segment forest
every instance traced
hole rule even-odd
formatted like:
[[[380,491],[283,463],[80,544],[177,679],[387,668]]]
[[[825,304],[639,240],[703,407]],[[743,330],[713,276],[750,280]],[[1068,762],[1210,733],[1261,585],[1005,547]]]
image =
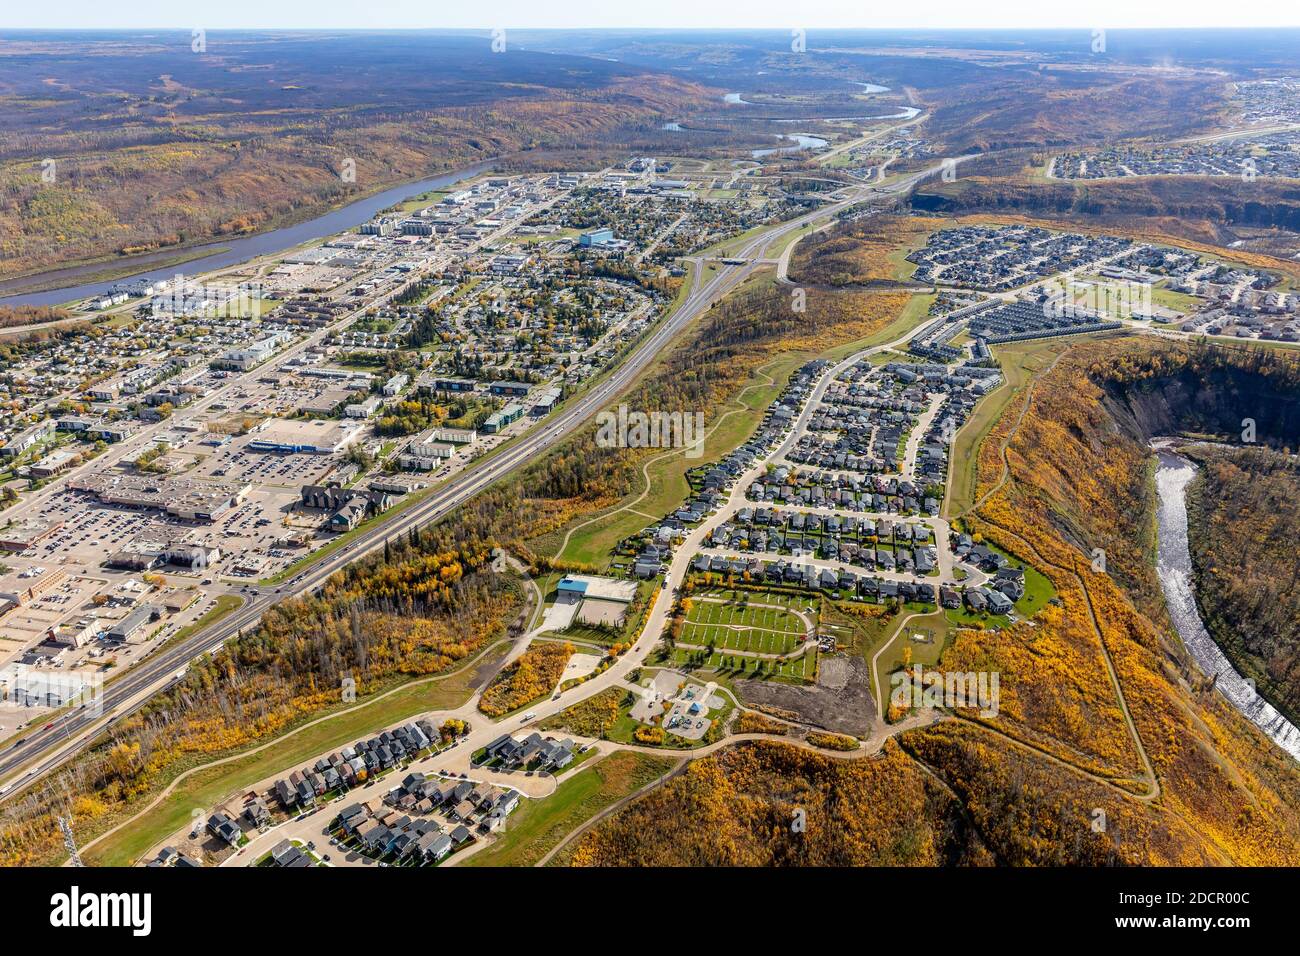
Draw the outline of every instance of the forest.
[[[0,306],[0,329],[50,322],[68,318],[68,313],[64,310],[52,307],[28,306]]]
[[[484,690],[478,705],[480,711],[492,718],[502,716],[550,693],[558,684],[568,660],[575,651],[574,645],[565,642],[538,642],[531,646],[516,660],[501,670]]]
[[[904,243],[923,244],[926,236],[941,224],[932,218],[891,215],[876,215],[838,223],[831,228],[808,236],[797,245],[790,266],[790,277],[796,282],[834,287],[899,285],[890,255]]]
[[[895,747],[878,760],[836,760],[782,743],[746,742],[690,763],[685,771],[580,838],[561,859],[574,866],[924,866],[993,863],[992,858],[964,818],[960,803]]]
[[[1168,395],[1167,382],[1192,373],[1237,383],[1249,396],[1290,387],[1290,361],[1235,348],[1208,354],[1201,348],[1120,338],[1079,343],[1012,400],[980,447],[977,507],[957,524],[1048,575],[1058,595],[1033,620],[999,631],[961,629],[940,660],[941,669],[1001,673],[1001,713],[992,719],[963,715],[899,734],[880,758],[835,761],[780,745],[738,746],[692,764],[686,773],[589,831],[570,855],[573,864],[741,864],[897,862],[998,863],[1024,865],[1286,864],[1300,852],[1300,790],[1292,761],[1209,687],[1171,630],[1151,561],[1154,498],[1148,485],[1149,453],[1124,392],[1138,387]],[[790,814],[807,807],[808,840],[788,832]],[[1107,556],[1103,571],[1094,570],[1090,558],[1099,547]],[[871,798],[871,787],[888,786],[889,799]],[[892,815],[905,806],[907,827]]]
[[[970,175],[967,171],[953,183],[924,183],[911,198],[914,209],[960,216],[977,212],[1015,214],[1126,228],[1147,235],[1158,233],[1225,245],[1232,226],[1300,230],[1300,186],[1293,181],[1262,178],[1247,183],[1231,177],[1144,177],[1098,182],[1036,182],[1017,172],[999,176]]]
[[[1257,690],[1293,722],[1300,722],[1300,473],[1293,457],[1267,448],[1226,450],[1205,448],[1192,451],[1203,467],[1188,491],[1189,538],[1199,610],[1208,630],[1241,674],[1256,681]]]
[[[219,652],[194,661],[176,686],[152,697],[143,709],[114,725],[96,744],[0,809],[0,864],[25,865],[58,862],[63,846],[55,818],[68,815],[84,842],[124,818],[184,769],[245,749],[348,701],[342,689],[352,687],[358,700],[411,678],[447,672],[505,635],[524,602],[515,578],[490,571],[491,542],[441,527],[411,534],[386,545],[383,555],[364,559],[330,578],[316,596],[286,600],[267,612],[259,626],[228,641]]]
[[[701,87],[666,75],[597,60],[521,51],[494,57],[488,37],[366,34],[212,34],[196,52],[189,31],[91,36],[72,44],[32,37],[0,64],[0,277],[23,275],[74,261],[111,259],[242,234],[303,219],[395,184],[522,152],[571,149],[598,139],[612,145],[663,114],[703,100]]]

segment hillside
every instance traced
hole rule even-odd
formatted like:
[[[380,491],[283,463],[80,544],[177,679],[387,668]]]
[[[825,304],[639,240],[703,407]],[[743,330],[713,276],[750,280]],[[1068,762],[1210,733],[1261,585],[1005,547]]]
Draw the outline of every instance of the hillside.
[[[1202,470],[1188,491],[1189,536],[1200,611],[1209,631],[1240,673],[1256,680],[1258,690],[1294,722],[1300,715],[1300,546],[1300,476],[1292,459],[1268,449],[1228,452],[1213,450],[1196,453],[1204,460]]]
[[[82,260],[112,258],[247,233],[313,215],[380,189],[495,157],[530,151],[565,151],[599,141],[611,147],[626,130],[702,99],[702,88],[668,76],[589,59],[516,51],[494,56],[487,38],[412,35],[399,41],[376,35],[213,33],[197,54],[188,34],[89,36],[81,43],[38,38],[0,46],[0,141],[0,279]]]
[[[1300,786],[1293,763],[1206,685],[1165,622],[1149,550],[1152,507],[1145,437],[1135,429],[1128,393],[1157,392],[1181,376],[1236,381],[1245,390],[1220,389],[1217,414],[1241,416],[1237,397],[1285,387],[1288,400],[1296,395],[1293,364],[1247,352],[1191,349],[1122,338],[1078,344],[1012,402],[981,449],[977,508],[963,519],[968,528],[1046,573],[1059,594],[1033,621],[1000,632],[963,630],[940,662],[945,670],[996,670],[1002,674],[1001,714],[991,719],[964,717],[901,734],[887,761],[911,760],[957,797],[980,845],[999,862],[1019,864],[1285,864],[1300,851]],[[573,852],[574,863],[605,863],[616,850],[630,862],[687,863],[712,824],[733,814],[743,819],[781,805],[783,798],[718,786],[720,809],[696,816],[673,813],[675,796],[654,796],[587,834]],[[770,858],[754,829],[728,832],[742,844],[726,856],[751,862]],[[887,828],[874,807],[862,806],[854,820],[859,829]],[[852,804],[850,784],[833,776],[826,784],[834,799]],[[726,775],[732,756],[721,754],[700,778]],[[1205,423],[1205,412],[1172,407],[1177,422]],[[1106,573],[1094,572],[1088,559],[1094,548],[1106,549]],[[927,824],[939,828],[952,811],[929,808]],[[850,852],[848,846],[818,849],[820,860]]]
[[[963,175],[953,183],[929,182],[918,188],[911,200],[916,209],[954,215],[987,212],[1010,213],[1083,222],[1096,226],[1128,224],[1143,234],[1163,233],[1204,242],[1225,244],[1232,239],[1232,229],[1262,228],[1300,231],[1300,182],[1261,178],[1249,183],[1233,178],[1163,176],[1092,182],[1033,182],[1020,175],[971,175],[972,168],[963,168]]]

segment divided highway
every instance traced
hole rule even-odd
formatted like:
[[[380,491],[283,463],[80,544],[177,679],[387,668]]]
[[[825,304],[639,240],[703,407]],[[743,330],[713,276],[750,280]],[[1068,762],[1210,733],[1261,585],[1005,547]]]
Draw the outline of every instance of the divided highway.
[[[362,531],[337,550],[313,562],[279,588],[257,587],[245,592],[245,604],[222,619],[142,661],[104,687],[97,716],[82,710],[73,711],[30,733],[0,756],[0,795],[7,796],[31,784],[101,734],[108,725],[139,709],[155,692],[176,681],[191,660],[212,651],[240,631],[255,625],[267,609],[289,596],[308,592],[320,586],[331,574],[411,528],[442,518],[468,499],[566,439],[630,385],[683,329],[749,276],[758,264],[752,259],[778,239],[865,200],[900,195],[940,168],[936,166],[882,187],[849,187],[843,198],[763,231],[730,256],[736,264],[717,263],[717,273],[709,278],[703,259],[690,259],[694,272],[694,289],[610,375],[555,415],[502,449],[469,468],[419,502]]]

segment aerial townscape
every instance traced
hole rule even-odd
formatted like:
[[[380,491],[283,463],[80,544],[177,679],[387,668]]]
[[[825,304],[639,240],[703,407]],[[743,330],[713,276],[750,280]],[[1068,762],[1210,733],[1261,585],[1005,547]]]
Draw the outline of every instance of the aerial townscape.
[[[729,29],[85,30],[0,29],[0,861],[12,867],[440,869],[451,867],[1277,867],[1300,861],[1300,32],[1245,30],[1218,36],[1170,30]]]

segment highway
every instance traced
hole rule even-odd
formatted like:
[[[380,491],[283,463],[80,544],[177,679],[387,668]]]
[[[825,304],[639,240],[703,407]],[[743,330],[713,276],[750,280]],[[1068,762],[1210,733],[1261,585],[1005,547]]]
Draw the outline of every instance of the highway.
[[[471,497],[562,442],[626,389],[682,330],[743,281],[761,264],[754,260],[768,245],[790,233],[860,202],[895,197],[942,168],[937,165],[882,187],[851,187],[843,191],[842,198],[759,233],[727,257],[737,264],[716,263],[716,274],[708,277],[704,259],[688,259],[694,270],[694,289],[605,379],[564,408],[551,420],[525,433],[511,444],[473,465],[420,501],[363,530],[345,545],[308,565],[280,588],[252,587],[243,592],[245,604],[224,618],[145,659],[105,686],[93,713],[83,708],[70,712],[29,733],[0,757],[0,796],[10,796],[30,785],[102,733],[109,724],[136,711],[156,692],[177,681],[189,661],[219,648],[227,639],[257,623],[265,611],[288,596],[306,593],[318,587],[332,574],[410,528],[441,519]]]

